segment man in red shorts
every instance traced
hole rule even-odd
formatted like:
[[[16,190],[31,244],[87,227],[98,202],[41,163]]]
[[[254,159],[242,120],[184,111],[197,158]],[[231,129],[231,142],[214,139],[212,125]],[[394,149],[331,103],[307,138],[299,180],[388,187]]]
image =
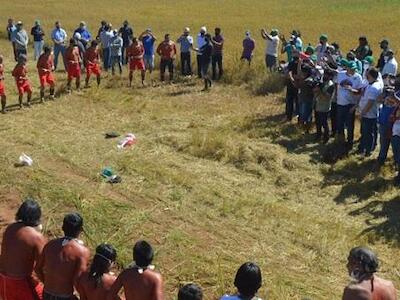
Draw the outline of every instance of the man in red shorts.
[[[3,56],[0,55],[0,90],[1,108],[1,113],[5,114],[6,112],[6,98],[4,82],[4,69],[3,60]]]
[[[23,202],[16,214],[16,221],[7,226],[3,235],[0,259],[0,299],[9,300],[37,300],[42,298],[43,288],[32,276],[34,267],[38,259],[41,254],[46,241],[41,232],[41,226],[40,222],[41,216],[41,209],[38,203],[34,200],[29,199]]]
[[[32,94],[32,88],[27,76],[27,70],[26,65],[27,59],[26,55],[22,54],[18,57],[18,62],[13,71],[12,72],[12,76],[15,78],[18,91],[19,95],[19,105],[21,109],[22,107],[22,102],[24,93],[27,93],[27,106],[30,107],[30,105]]]
[[[38,58],[37,66],[40,82],[41,87],[40,88],[40,99],[42,103],[44,101],[45,89],[46,85],[50,85],[50,99],[54,99],[55,85],[55,79],[53,74],[54,66],[54,58],[51,51],[51,47],[47,46],[44,46],[44,53],[40,55],[39,60]]]
[[[99,61],[100,60],[98,47],[98,42],[94,39],[91,43],[91,45],[86,51],[84,55],[84,61],[86,68],[86,75],[85,88],[89,87],[89,82],[91,74],[92,74],[96,75],[97,81],[97,85],[99,86],[100,85],[101,77],[101,71]]]
[[[157,48],[157,54],[160,55],[161,59],[160,64],[160,80],[163,82],[165,78],[165,71],[168,66],[169,77],[169,81],[172,82],[173,78],[174,68],[174,62],[176,55],[177,52],[175,44],[171,39],[170,41],[170,35],[165,33],[165,37],[163,42],[161,42]]]
[[[144,53],[144,47],[142,43],[135,36],[132,40],[132,44],[128,47],[127,52],[127,56],[129,63],[129,87],[131,87],[133,78],[133,74],[134,70],[140,70],[141,72],[142,85],[144,85],[145,74]]]
[[[71,83],[73,78],[75,78],[76,82],[76,89],[79,90],[80,88],[80,83],[81,69],[80,67],[81,63],[81,59],[79,49],[76,43],[75,39],[70,39],[70,45],[66,50],[65,56],[65,60],[67,64],[67,69],[68,77],[67,86],[67,90],[70,94],[71,90]]]

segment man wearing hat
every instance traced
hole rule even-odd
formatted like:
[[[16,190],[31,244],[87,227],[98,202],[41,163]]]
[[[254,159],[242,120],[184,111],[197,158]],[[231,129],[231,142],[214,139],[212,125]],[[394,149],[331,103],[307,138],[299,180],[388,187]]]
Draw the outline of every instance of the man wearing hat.
[[[81,21],[78,28],[75,30],[74,34],[77,33],[79,33],[81,37],[80,40],[84,47],[87,48],[89,45],[90,40],[91,42],[92,37],[90,33],[87,29],[86,24],[84,21]]]
[[[146,71],[148,69],[150,73],[151,74],[154,69],[154,44],[156,40],[157,40],[155,36],[152,32],[151,28],[147,28],[139,37],[139,40],[143,43],[144,51],[145,49],[144,57],[145,67]]]
[[[267,68],[268,69],[272,72],[275,68],[277,64],[278,52],[278,50],[280,39],[278,35],[279,33],[277,29],[272,29],[269,35],[266,30],[264,29],[265,28],[261,29],[261,37],[267,41],[266,50],[266,56],[265,60]]]
[[[41,54],[43,49],[44,43],[43,37],[45,34],[40,24],[40,20],[36,20],[31,30],[31,35],[33,36],[34,44],[34,60],[36,61],[39,57]]]
[[[317,60],[320,61],[327,53],[327,51],[330,46],[328,43],[328,37],[326,34],[322,34],[319,39],[319,44],[316,46],[315,51],[317,56]]]
[[[377,68],[382,72],[383,68],[385,63],[384,58],[386,55],[386,53],[389,49],[389,41],[386,39],[385,39],[380,42],[380,47],[382,50],[382,51],[378,60],[377,64]]]
[[[191,62],[191,53],[190,51],[193,46],[193,38],[190,34],[190,30],[187,26],[184,30],[183,34],[177,39],[177,43],[180,44],[181,69],[181,74],[184,76],[190,76],[192,75]]]
[[[197,48],[200,49],[204,46],[206,45],[206,40],[205,36],[207,32],[207,30],[205,26],[200,27],[200,31],[197,37]],[[202,58],[201,53],[198,52],[197,55],[196,60],[197,58],[197,68],[198,78],[202,78]]]
[[[16,32],[15,30],[12,37],[12,41],[15,45],[16,55],[18,59],[21,54],[27,55],[27,47],[29,40],[29,38],[26,32],[23,28],[23,23],[19,20],[16,25]]]
[[[388,74],[396,76],[397,75],[398,65],[398,64],[394,56],[394,54],[393,50],[389,49],[384,57],[384,61],[385,63],[382,72],[382,76]]]

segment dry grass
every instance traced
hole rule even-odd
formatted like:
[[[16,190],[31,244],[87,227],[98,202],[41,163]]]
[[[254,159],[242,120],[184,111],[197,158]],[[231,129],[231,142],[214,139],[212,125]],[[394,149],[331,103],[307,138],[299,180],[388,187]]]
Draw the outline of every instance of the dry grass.
[[[221,294],[233,290],[232,281],[236,268],[245,260],[255,260],[263,269],[264,285],[259,295],[271,299],[338,299],[347,280],[345,265],[348,249],[359,244],[367,244],[377,250],[382,261],[381,275],[400,284],[397,268],[400,223],[397,217],[400,210],[398,192],[390,183],[394,169],[389,164],[380,173],[372,172],[372,161],[353,156],[330,165],[320,162],[326,147],[315,144],[292,124],[284,124],[280,114],[283,110],[282,95],[254,96],[263,81],[275,82],[265,87],[279,86],[280,81],[266,75],[261,66],[262,42],[258,39],[258,56],[252,69],[238,67],[237,56],[243,29],[249,28],[254,31],[265,23],[289,31],[295,19],[306,36],[318,36],[321,30],[329,32],[333,39],[342,40],[345,48],[353,45],[350,37],[362,32],[361,25],[371,18],[376,21],[384,15],[387,22],[399,23],[392,13],[399,5],[394,1],[369,2],[369,9],[364,1],[331,1],[329,6],[320,1],[308,1],[309,6],[294,3],[228,1],[208,2],[148,1],[139,5],[117,0],[112,7],[104,1],[93,7],[91,1],[41,2],[40,6],[33,0],[27,9],[22,2],[5,2],[2,10],[29,23],[41,13],[46,13],[46,18],[41,17],[48,31],[50,21],[63,15],[72,17],[62,18],[69,30],[84,17],[91,27],[103,17],[117,23],[129,15],[138,29],[150,24],[160,37],[165,30],[177,34],[179,29],[187,24],[196,29],[207,19],[209,26],[222,25],[228,40],[226,58],[227,82],[234,85],[219,84],[209,93],[200,93],[201,83],[194,80],[170,86],[127,89],[125,76],[120,80],[105,79],[100,89],[94,88],[69,96],[63,95],[54,102],[0,116],[0,143],[2,151],[0,159],[0,205],[8,205],[7,199],[1,195],[16,194],[21,198],[30,195],[40,199],[45,213],[45,230],[51,236],[58,234],[62,215],[71,210],[80,210],[86,219],[84,238],[92,249],[100,242],[108,241],[118,248],[120,265],[125,265],[131,260],[131,247],[136,239],[144,238],[152,242],[157,249],[156,264],[165,277],[168,299],[172,299],[180,285],[189,281],[199,282],[205,289],[206,299],[215,299]],[[112,130],[122,133],[135,132],[139,143],[131,149],[121,152],[116,149],[116,140],[105,140],[102,134]],[[111,186],[103,182],[98,173],[106,166],[110,166],[124,179],[121,184]],[[14,168],[13,164],[21,152],[31,155],[35,162],[33,168]],[[11,68],[10,55],[6,52],[7,84],[11,103],[15,102],[15,91],[9,72]],[[381,38],[378,26],[372,26],[370,34],[373,44]],[[328,15],[352,22],[329,22]],[[37,80],[30,63],[31,77],[37,87]],[[399,32],[386,32],[393,41]],[[85,17],[77,15],[74,9],[79,6]],[[0,41],[1,49],[9,49],[5,41]],[[287,14],[282,18],[282,8],[287,8]],[[359,18],[350,19],[353,10]],[[60,83],[64,84],[61,72],[58,77]],[[306,8],[310,6],[314,9],[312,14]]]

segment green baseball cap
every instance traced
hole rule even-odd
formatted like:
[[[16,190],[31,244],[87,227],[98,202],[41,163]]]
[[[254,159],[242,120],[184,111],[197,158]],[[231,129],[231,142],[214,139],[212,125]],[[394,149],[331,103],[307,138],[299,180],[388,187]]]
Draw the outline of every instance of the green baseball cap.
[[[275,36],[279,34],[279,33],[278,29],[272,29],[270,34],[273,36]]]
[[[343,67],[347,67],[349,63],[350,62],[346,59],[343,58],[339,61],[339,65]]]
[[[375,60],[373,56],[366,56],[364,59],[364,61],[370,64],[371,66],[373,64]]]
[[[305,52],[310,55],[314,54],[315,50],[315,48],[313,46],[309,45],[308,47],[307,45]]]
[[[349,61],[347,65],[347,69],[348,68],[352,70],[356,70],[358,69],[357,65],[355,61]]]
[[[328,39],[328,35],[327,34],[323,34],[320,36],[320,40],[324,40],[327,41]]]
[[[314,54],[310,56],[310,59],[314,62],[318,61],[316,60],[318,59],[316,54]]]

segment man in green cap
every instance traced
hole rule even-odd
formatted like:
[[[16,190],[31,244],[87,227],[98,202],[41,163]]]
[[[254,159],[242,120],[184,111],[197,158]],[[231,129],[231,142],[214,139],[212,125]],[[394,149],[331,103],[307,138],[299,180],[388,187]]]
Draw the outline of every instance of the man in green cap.
[[[31,30],[31,35],[33,36],[34,44],[34,60],[36,61],[40,56],[42,52],[44,44],[44,40],[43,38],[45,34],[42,28],[39,20],[36,20]]]
[[[315,50],[317,57],[317,61],[320,61],[327,53],[327,51],[330,45],[328,43],[328,37],[326,34],[322,34],[319,39],[319,44],[316,46]]]
[[[261,29],[261,37],[267,41],[266,50],[266,56],[265,60],[267,68],[268,69],[272,72],[275,68],[277,66],[278,50],[280,39],[278,35],[279,33],[277,29],[272,29],[269,35],[266,30],[264,29],[265,28]]]
[[[372,56],[366,56],[362,62],[363,66],[363,79],[367,79],[366,74],[367,76],[368,69],[372,67],[374,63],[374,57]]]

